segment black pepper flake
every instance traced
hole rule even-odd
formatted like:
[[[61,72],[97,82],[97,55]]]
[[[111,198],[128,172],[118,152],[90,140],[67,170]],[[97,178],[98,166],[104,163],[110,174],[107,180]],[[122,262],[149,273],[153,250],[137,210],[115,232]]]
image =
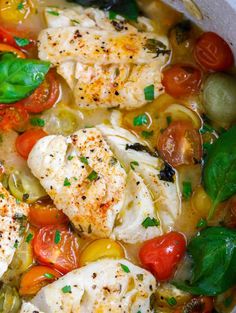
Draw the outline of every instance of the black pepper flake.
[[[82,196],[82,200],[86,200],[86,196]]]
[[[164,169],[161,170],[159,175],[158,175],[160,179],[161,180],[169,182],[174,182],[174,178],[175,172],[171,166],[167,163],[165,161],[164,165]]]

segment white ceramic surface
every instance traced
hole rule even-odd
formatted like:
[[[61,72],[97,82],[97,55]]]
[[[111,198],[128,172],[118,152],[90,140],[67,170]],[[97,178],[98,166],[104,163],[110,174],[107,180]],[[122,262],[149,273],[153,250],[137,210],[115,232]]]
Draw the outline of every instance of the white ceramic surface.
[[[201,11],[203,16],[203,20],[198,20],[194,18],[187,12],[185,8],[182,0],[162,0],[172,6],[176,8],[180,11],[185,13],[188,17],[196,22],[199,26],[205,30],[214,31],[221,35],[231,46],[233,51],[236,59],[236,0],[194,0],[194,1]]]

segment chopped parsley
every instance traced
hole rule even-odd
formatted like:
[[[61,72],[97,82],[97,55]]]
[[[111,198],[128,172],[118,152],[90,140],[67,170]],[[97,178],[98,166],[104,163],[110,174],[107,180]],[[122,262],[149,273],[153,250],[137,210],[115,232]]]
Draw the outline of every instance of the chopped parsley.
[[[170,55],[171,51],[172,50],[167,49],[166,45],[160,41],[153,38],[148,38],[150,39],[147,39],[146,43],[144,47],[144,48],[148,50],[149,53],[157,54],[156,55],[155,57],[159,57],[161,55]]]
[[[132,161],[131,163],[130,161],[130,166],[132,170],[135,170],[135,166],[139,166],[139,163],[136,161]]]
[[[182,193],[184,200],[189,200],[192,194],[192,187],[191,182],[188,182],[184,181],[183,184],[183,189]]]
[[[156,227],[160,225],[160,223],[157,219],[149,217],[148,217],[142,222],[142,226],[146,229],[149,227]]]
[[[77,20],[73,19],[70,21],[75,24],[79,24],[81,23]]]
[[[24,5],[23,2],[20,2],[17,6],[17,10],[21,10],[24,9]]]
[[[129,267],[123,264],[121,262],[120,265],[123,271],[127,273],[130,273],[130,269],[128,268]]]
[[[86,157],[82,156],[81,155],[80,160],[81,162],[87,165],[88,165],[88,159]]]
[[[55,276],[53,274],[49,273],[45,273],[44,276],[45,277],[49,279],[53,279]]]
[[[117,15],[114,11],[110,10],[109,13],[109,19],[111,20],[115,20],[117,16]]]
[[[143,131],[142,130],[141,135],[143,138],[148,139],[153,136],[154,132],[155,131]]]
[[[149,124],[148,123],[148,116],[145,114],[141,114],[139,115],[135,117],[134,117],[133,121],[133,125],[136,126],[140,126]]]
[[[167,116],[166,119],[168,126],[170,125],[172,121],[172,117],[171,116]]]
[[[71,184],[68,178],[65,178],[64,182],[64,186],[67,186],[65,187],[70,186],[71,186]]]
[[[0,198],[4,199],[5,198],[4,194],[1,193],[0,196]]]
[[[55,244],[58,244],[61,240],[61,235],[59,230],[56,230],[54,240]]]
[[[155,97],[155,94],[154,85],[150,85],[144,88],[144,92],[145,100],[149,101],[153,101]]]
[[[26,238],[25,241],[28,243],[30,243],[34,236],[32,233],[29,233]]]
[[[15,249],[18,248],[19,243],[18,240],[15,240],[14,247]]]
[[[60,15],[59,12],[52,10],[48,11],[47,12],[47,13],[55,16],[59,16]]]
[[[45,126],[45,122],[44,119],[39,118],[37,117],[33,117],[35,118],[31,118],[30,121],[31,125],[40,127],[44,127]]]
[[[69,285],[64,286],[62,289],[61,289],[63,293],[71,293],[71,286]]]
[[[66,158],[70,161],[75,157],[71,155],[70,155]]]
[[[26,38],[23,38],[17,37],[15,35],[14,39],[16,43],[19,47],[23,47],[27,46],[30,42],[30,40]]]
[[[168,305],[173,306],[175,306],[177,303],[176,299],[173,297],[169,297],[171,298],[167,298],[166,301],[168,304]]]
[[[93,181],[97,179],[98,177],[98,173],[97,172],[93,170],[88,176],[87,178],[91,181]]]
[[[200,218],[196,226],[198,228],[203,228],[207,226],[207,222],[206,219],[202,218]]]
[[[144,275],[142,274],[137,274],[137,278],[139,281],[143,281]]]
[[[212,133],[213,131],[214,133],[215,129],[213,127],[206,123],[205,122],[200,130],[200,133],[203,134],[204,134],[208,132]]]

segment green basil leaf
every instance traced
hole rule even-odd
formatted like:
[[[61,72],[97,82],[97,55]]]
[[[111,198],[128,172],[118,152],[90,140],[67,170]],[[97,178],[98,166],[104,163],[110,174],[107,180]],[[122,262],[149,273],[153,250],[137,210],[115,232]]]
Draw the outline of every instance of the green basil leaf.
[[[73,0],[73,2],[75,2],[83,6],[90,7],[90,6],[94,6],[107,11],[111,10],[115,13],[124,17],[127,19],[135,21],[137,20],[139,11],[138,8],[137,4],[135,0]]]
[[[219,203],[226,200],[236,193],[236,125],[221,135],[211,146],[208,151],[203,171],[203,181],[206,192],[210,196],[213,201],[212,207],[210,211],[208,219],[212,217],[215,211],[215,209]]]
[[[43,81],[50,67],[50,63],[38,60],[17,58],[14,54],[10,53],[5,53],[0,55],[0,103],[13,103],[25,98],[31,94]]]
[[[222,293],[236,284],[236,231],[234,230],[222,227],[210,227],[204,230],[203,230],[195,237],[191,240],[188,246],[188,252],[193,261],[192,276],[190,282],[178,282],[174,281],[173,284],[179,289],[198,295],[214,296]]]

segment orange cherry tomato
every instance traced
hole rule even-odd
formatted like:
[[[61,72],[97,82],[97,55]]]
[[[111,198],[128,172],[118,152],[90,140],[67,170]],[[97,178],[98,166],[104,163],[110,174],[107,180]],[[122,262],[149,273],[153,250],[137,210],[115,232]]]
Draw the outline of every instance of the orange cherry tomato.
[[[228,69],[232,67],[234,63],[234,59],[232,51],[230,47],[225,40],[215,33],[211,32],[205,32],[198,38],[194,50],[194,55],[197,63],[201,65],[205,70],[212,71],[223,71]]]
[[[50,70],[46,76],[45,80],[43,82],[28,98],[21,100],[21,104],[23,104],[27,111],[31,113],[39,113],[50,108],[55,104],[58,99],[60,91],[59,83],[56,78],[53,70]]]
[[[43,138],[44,137],[48,134],[41,129],[38,129],[34,128],[36,129],[31,129],[18,136],[15,143],[17,152],[24,158],[27,159],[29,154],[33,147],[39,139]]]
[[[67,273],[79,267],[79,242],[77,237],[69,228],[64,225],[50,225],[44,227],[40,229],[36,236],[34,237],[33,244],[34,253],[37,260],[39,262],[46,265],[51,266],[56,269],[63,273]]]
[[[177,98],[182,97],[187,97],[198,92],[199,92],[201,84],[202,76],[201,71],[194,67],[189,65],[181,64],[176,64],[163,71],[163,78],[162,82],[166,92],[170,95]]]
[[[14,47],[7,44],[1,43],[0,44],[0,52],[11,52],[15,54],[20,58],[26,58],[25,54],[20,50]]]
[[[50,225],[64,224],[68,224],[69,220],[67,216],[60,210],[59,210],[52,204],[43,204],[35,203],[30,206],[29,216],[29,220],[31,224],[37,227],[40,227]]]
[[[23,129],[25,124],[27,123],[29,119],[29,115],[25,108],[20,105],[11,106],[7,105],[0,105],[0,130],[8,130],[13,129],[19,131]]]
[[[184,307],[183,312],[190,313],[210,313],[212,312],[214,307],[213,302],[213,298],[204,296],[202,296],[200,297],[191,299]]]
[[[21,296],[28,296],[36,294],[41,288],[61,277],[62,275],[58,272],[49,267],[43,266],[33,266],[25,273],[23,275],[21,279],[19,292]]]
[[[201,138],[199,133],[193,126],[191,122],[187,121],[174,121],[168,126],[160,136],[157,143],[157,148],[162,158],[167,162],[174,167],[184,164],[194,164],[200,161],[202,156],[202,151]]]
[[[139,257],[142,265],[147,269],[151,271],[158,281],[165,281],[170,279],[173,275],[177,265],[183,256],[186,250],[186,241],[184,236],[180,233],[172,231],[166,234],[145,242],[141,248],[139,253]]]

